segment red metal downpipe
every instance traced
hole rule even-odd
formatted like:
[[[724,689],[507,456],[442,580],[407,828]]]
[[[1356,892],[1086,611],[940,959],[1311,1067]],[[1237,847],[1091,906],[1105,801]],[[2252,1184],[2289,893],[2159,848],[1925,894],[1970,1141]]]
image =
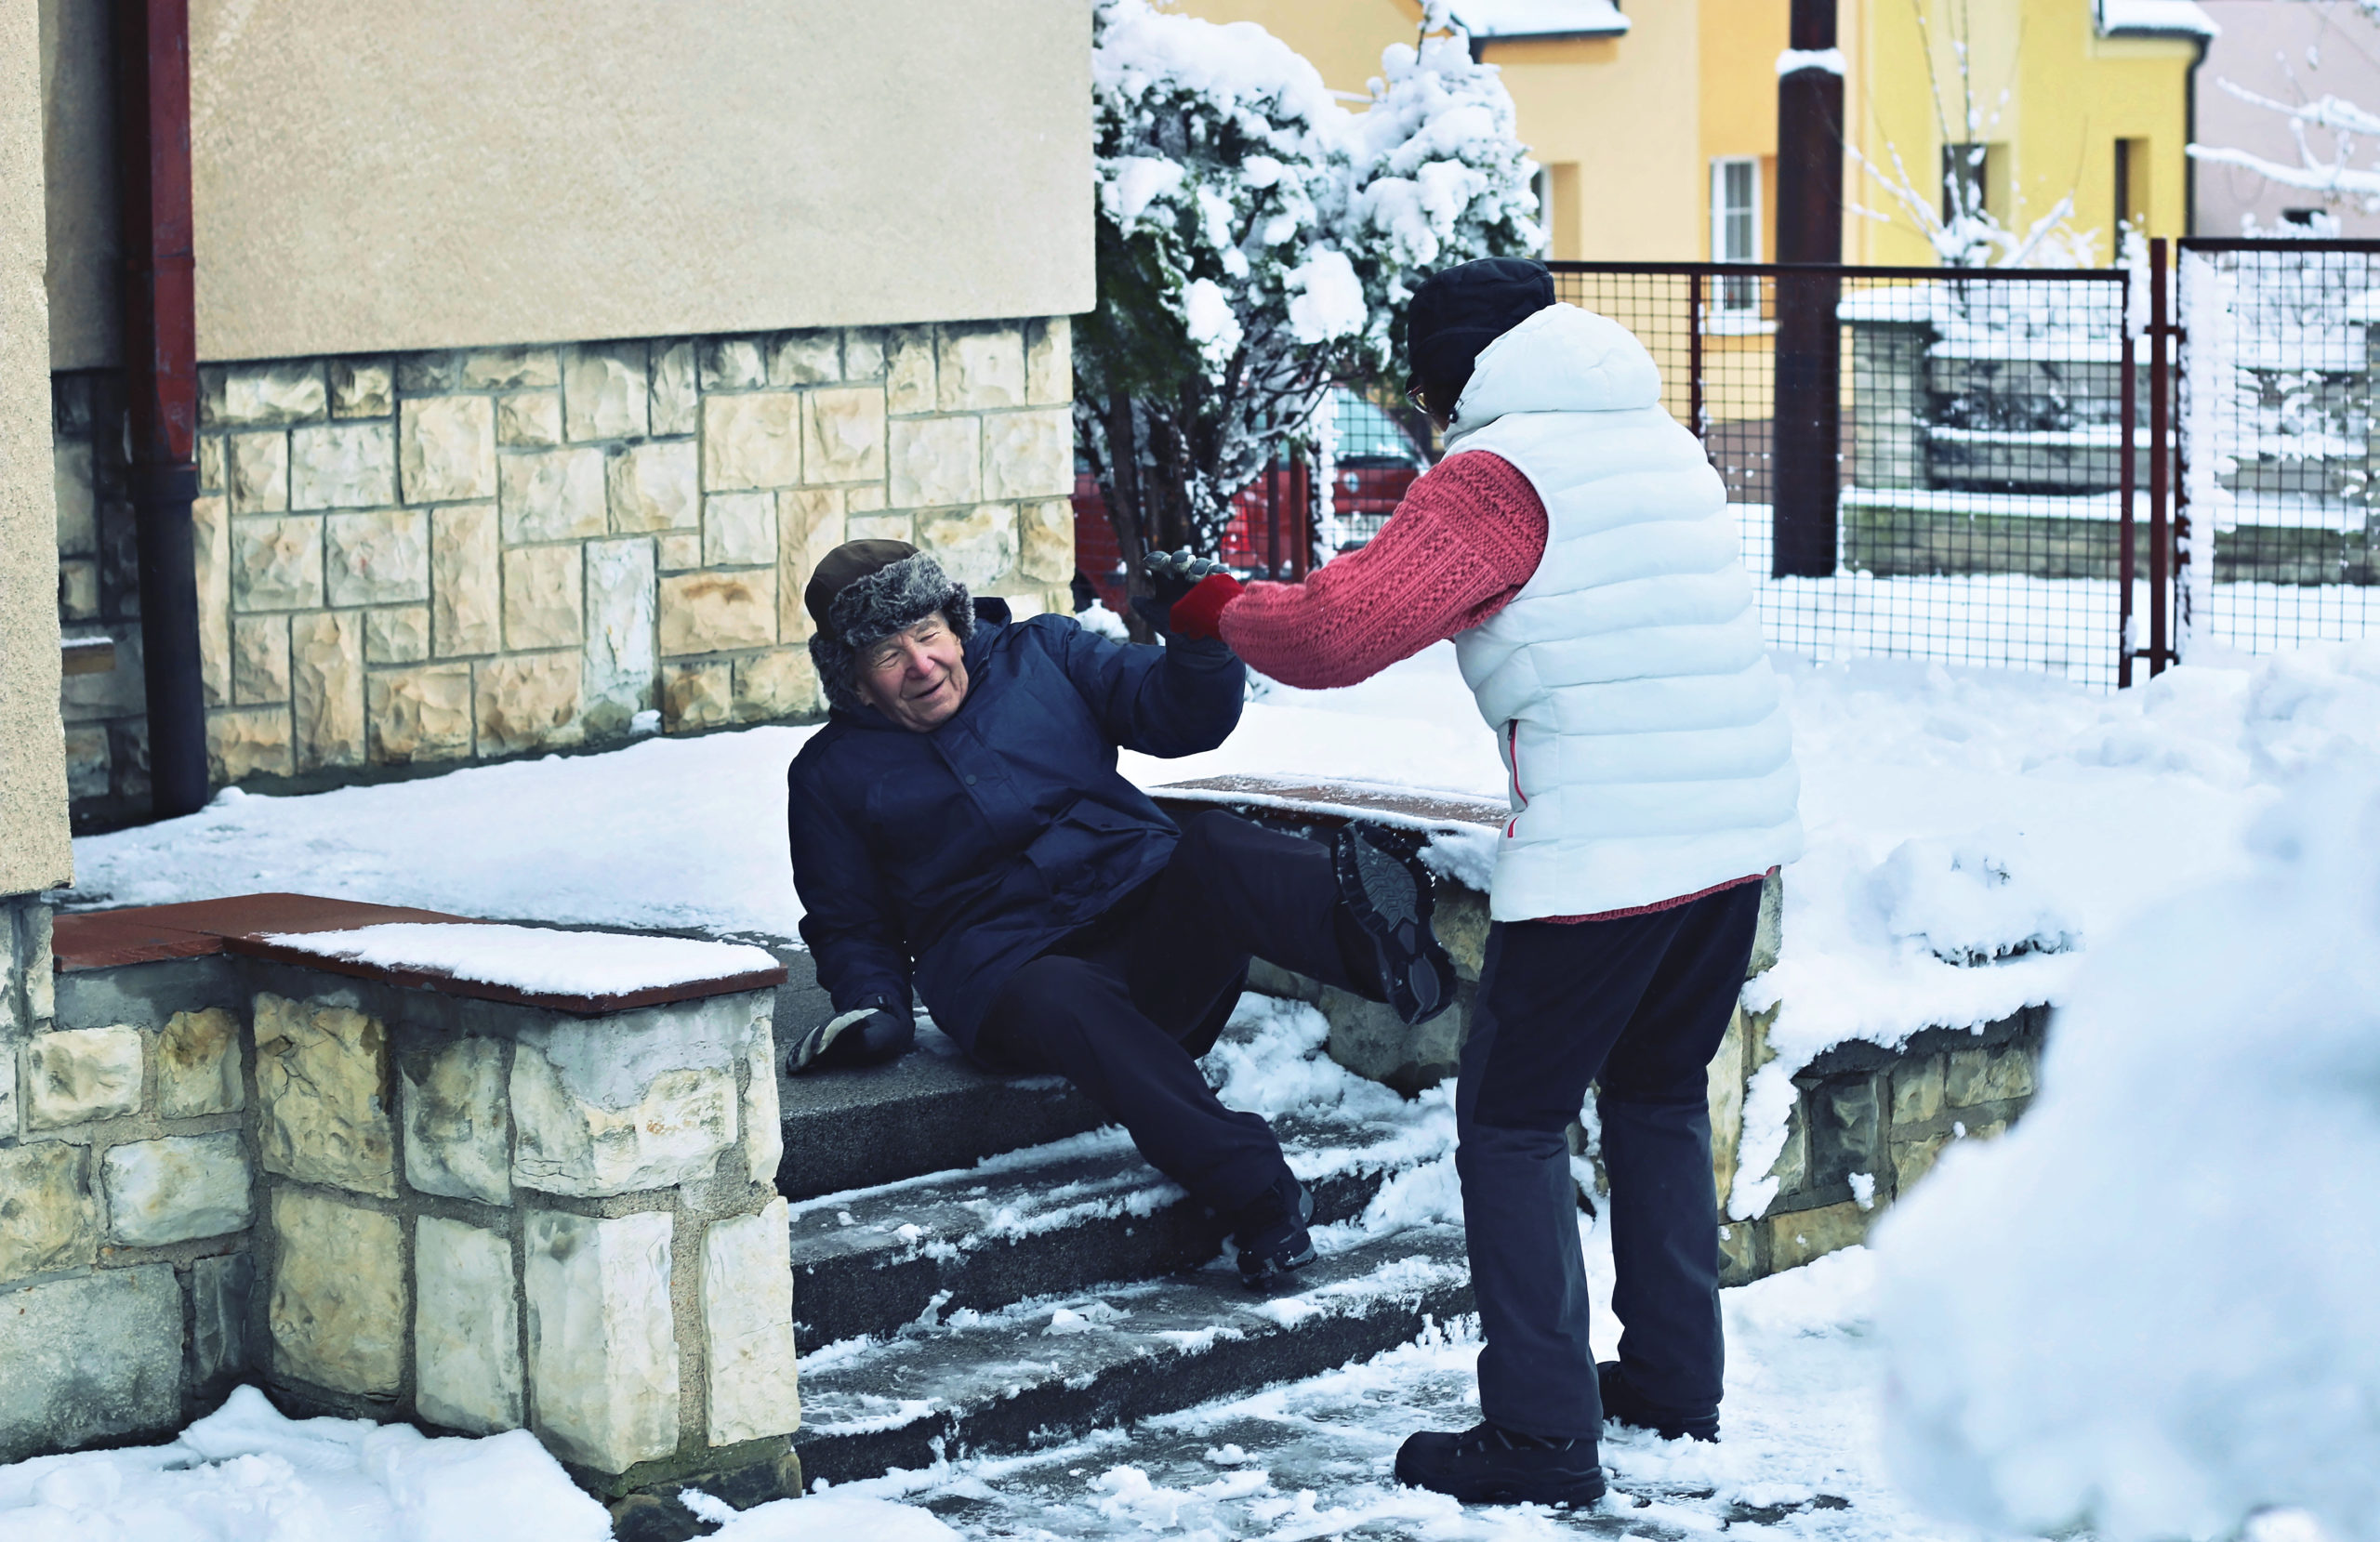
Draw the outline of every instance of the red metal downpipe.
[[[192,509],[198,488],[195,445],[198,408],[194,306],[188,0],[114,0],[114,33],[121,250],[123,254],[122,349],[129,422],[130,490],[136,516],[152,812],[162,819],[202,808],[209,796]]]

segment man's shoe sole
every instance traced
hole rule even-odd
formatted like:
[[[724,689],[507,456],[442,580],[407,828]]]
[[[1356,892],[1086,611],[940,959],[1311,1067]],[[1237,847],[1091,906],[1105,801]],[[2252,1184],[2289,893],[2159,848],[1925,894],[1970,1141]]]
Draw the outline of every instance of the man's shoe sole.
[[[1452,961],[1430,927],[1435,903],[1431,877],[1416,858],[1403,857],[1380,846],[1363,826],[1350,825],[1334,845],[1334,866],[1342,894],[1357,922],[1373,940],[1376,965],[1397,1017],[1408,1026],[1431,1020],[1452,1004],[1456,976]]]

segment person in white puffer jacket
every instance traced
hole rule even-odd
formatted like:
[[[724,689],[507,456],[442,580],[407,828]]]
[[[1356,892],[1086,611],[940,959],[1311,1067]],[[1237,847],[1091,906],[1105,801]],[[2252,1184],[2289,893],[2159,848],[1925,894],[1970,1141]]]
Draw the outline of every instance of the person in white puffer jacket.
[[[1406,322],[1418,402],[1448,433],[1448,457],[1418,481],[1376,540],[1292,586],[1210,577],[1172,613],[1175,626],[1219,636],[1250,666],[1297,687],[1345,686],[1448,636],[1510,772],[1511,813],[1493,872],[1490,936],[1458,1085],[1459,1168],[1485,1343],[1479,1364],[1482,1424],[1463,1433],[1419,1433],[1398,1454],[1400,1479],[1467,1499],[1585,1503],[1605,1491],[1596,1444],[1606,1416],[1677,1437],[1717,1438],[1723,1358],[1706,1070],[1729,1023],[1753,942],[1764,876],[1801,852],[1792,732],[1767,658],[1726,492],[1699,442],[1661,407],[1658,368],[1635,337],[1608,319],[1554,301],[1548,270],[1522,259],[1485,259],[1436,273],[1416,293]],[[1623,1332],[1617,1362],[1594,1364],[1566,1132],[1595,1084]]]

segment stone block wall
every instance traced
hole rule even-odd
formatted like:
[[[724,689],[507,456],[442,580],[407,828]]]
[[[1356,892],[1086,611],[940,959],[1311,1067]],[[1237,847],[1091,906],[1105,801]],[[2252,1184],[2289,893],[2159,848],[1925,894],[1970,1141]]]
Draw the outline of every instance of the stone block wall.
[[[21,1048],[25,1118],[0,1149],[0,1459],[171,1429],[238,1379],[262,1383],[285,1408],[416,1422],[472,1434],[527,1427],[591,1490],[609,1496],[695,1475],[773,1473],[767,1487],[800,1492],[787,1438],[800,1424],[773,1036],[773,992],[746,990],[589,1016],[229,954],[69,969]]]
[[[15,900],[0,918],[0,1463],[47,1450],[171,1430],[239,1376],[246,1355],[258,1172],[248,1118],[252,1087],[228,977],[182,964],[171,1004],[86,1016],[58,999],[52,969],[50,912],[38,902]]]
[[[1064,605],[1074,571],[1069,325],[1061,318],[247,362],[202,369],[201,496],[195,514],[212,776],[220,784],[283,776],[337,782],[377,767],[456,762],[621,740],[654,725],[671,732],[811,715],[823,705],[804,646],[812,628],[800,597],[814,560],[844,538],[895,537],[923,546],[980,594],[1008,597],[1023,614]],[[60,618],[69,635],[112,635],[118,667],[63,682],[71,791],[81,808],[146,797],[146,760],[133,525],[124,484],[121,381],[98,372],[56,379]]]
[[[1726,1219],[1722,1229],[1723,1282],[1746,1283],[1863,1240],[1876,1217],[1925,1176],[1950,1143],[1996,1138],[2020,1115],[2033,1095],[2048,1016],[2047,1008],[2033,1008],[1977,1030],[1927,1029],[1897,1050],[1855,1041],[1833,1047],[1792,1076],[1794,1096],[1782,1151],[1765,1175],[1776,1180],[1776,1193],[1755,1218]],[[1754,1075],[1773,1058],[1765,1046],[1765,1019],[1739,1012],[1712,1072],[1714,1170],[1724,1218],[1738,1181],[1744,1099]]]

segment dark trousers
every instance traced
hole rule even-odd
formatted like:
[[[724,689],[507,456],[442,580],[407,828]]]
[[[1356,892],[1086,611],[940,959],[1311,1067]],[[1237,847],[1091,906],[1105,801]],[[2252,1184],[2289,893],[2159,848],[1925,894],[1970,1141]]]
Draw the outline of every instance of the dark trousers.
[[[1721,1398],[1724,1356],[1719,1308],[1717,1219],[1707,1099],[1707,1069],[1726,1030],[1752,945],[1762,887],[1754,882],[1647,916],[1583,923],[1517,922],[1492,927],[1457,1091],[1458,1156],[1474,1284],[1485,1342],[1478,1364],[1483,1416],[1516,1431],[1550,1438],[1595,1438],[1602,1422],[1566,1130],[1595,1082],[1617,1278],[1613,1308],[1622,1325],[1619,1357],[1633,1389],[1655,1408],[1688,1415],[1714,1412]]]
[[[1251,955],[1330,984],[1378,996],[1353,981],[1341,941],[1340,899],[1328,847],[1266,829],[1217,811],[1184,821],[1182,838],[1164,872],[1102,919],[1023,967],[1006,982],[983,1022],[978,1049],[996,1063],[1064,1075],[1128,1132],[1145,1159],[1203,1202],[1229,1217],[1270,1188],[1287,1170],[1277,1140],[1262,1116],[1225,1108],[1197,1069],[1239,996]]]

